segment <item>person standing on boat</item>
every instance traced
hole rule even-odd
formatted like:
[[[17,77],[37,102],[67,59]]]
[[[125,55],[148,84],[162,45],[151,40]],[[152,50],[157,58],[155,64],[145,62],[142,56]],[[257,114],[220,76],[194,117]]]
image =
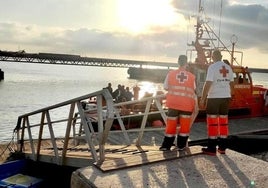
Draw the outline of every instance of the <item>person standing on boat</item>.
[[[131,101],[134,96],[132,92],[131,92],[129,87],[126,87],[126,90],[125,95],[126,101]]]
[[[233,73],[232,68],[227,64],[222,61],[222,56],[220,50],[215,50],[212,55],[213,62],[208,68],[207,74],[206,81],[204,85],[200,101],[200,107],[206,107],[207,119],[206,117],[207,123],[208,144],[206,148],[202,148],[203,153],[210,155],[216,155],[216,148],[218,144],[218,153],[224,154],[227,147],[228,127],[228,120],[229,104],[231,99],[234,82]]]
[[[107,87],[104,89],[108,89],[111,95],[113,94],[113,90],[112,85],[111,83],[108,83]]]
[[[133,95],[134,99],[134,100],[138,100],[139,99],[139,95],[140,87],[137,85],[136,84],[133,88],[133,90],[134,94],[133,92],[134,97]]]
[[[116,91],[113,91],[112,95],[114,100],[115,100],[116,103],[119,102],[119,97],[121,94],[121,89],[122,91],[121,86],[122,88],[121,84],[118,84],[117,89],[114,90]]]
[[[166,106],[168,107],[167,122],[165,132],[165,136],[162,145],[159,149],[163,151],[168,150],[174,145],[175,138],[177,134],[177,146],[178,150],[183,150],[186,146],[190,131],[191,123],[191,116],[195,108],[195,100],[196,96],[195,92],[196,86],[195,80],[195,76],[191,73],[186,70],[187,64],[187,56],[181,54],[178,59],[179,68],[177,70],[173,70],[168,73],[164,82],[164,89],[168,91],[166,97]],[[177,127],[178,117],[180,126],[178,133],[177,132]]]

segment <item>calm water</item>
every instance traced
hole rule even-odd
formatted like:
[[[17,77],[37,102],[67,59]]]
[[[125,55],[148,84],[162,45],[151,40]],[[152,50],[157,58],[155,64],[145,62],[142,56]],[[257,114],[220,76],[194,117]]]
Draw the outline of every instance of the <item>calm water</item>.
[[[128,78],[127,69],[121,68],[106,68],[82,66],[60,65],[52,65],[6,62],[0,62],[0,67],[5,73],[5,80],[0,82],[0,142],[11,140],[12,132],[16,125],[18,116],[35,110],[74,98],[99,90],[107,86],[108,82],[111,82],[114,89],[116,88],[118,84],[122,84],[131,88],[137,84],[141,87],[142,90],[141,97],[145,91],[150,92],[154,92],[162,89],[162,84],[157,84],[149,82],[142,82]],[[255,84],[261,84],[268,88],[268,78],[267,74],[261,73],[254,73],[252,74]]]
[[[123,68],[107,68],[83,66],[59,65],[51,65],[23,63],[7,62],[0,62],[0,67],[5,73],[5,80],[0,82],[0,142],[11,140],[12,132],[16,125],[18,116],[35,110],[74,98],[100,90],[107,86],[108,82],[112,82],[113,89],[116,89],[118,84],[122,84],[131,88],[137,84],[141,87],[142,91],[140,95],[142,96],[144,91],[153,92],[162,88],[162,84],[156,84],[149,82],[139,82],[136,80],[128,79],[127,69]]]

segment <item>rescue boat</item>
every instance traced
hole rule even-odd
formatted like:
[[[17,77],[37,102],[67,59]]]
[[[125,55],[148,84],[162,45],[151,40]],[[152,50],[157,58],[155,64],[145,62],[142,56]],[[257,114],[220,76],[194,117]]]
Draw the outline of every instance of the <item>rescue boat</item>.
[[[201,5],[201,0],[199,2],[199,11],[196,19],[197,21],[195,27],[195,40],[188,44],[189,48],[186,52],[188,59],[192,59],[192,57],[196,57],[194,61],[189,63],[189,70],[196,76],[197,92],[198,99],[200,99],[202,93],[202,89],[205,82],[208,66],[212,63],[212,53],[215,49],[219,49],[221,51],[224,58],[229,57],[229,60],[225,59],[223,61],[231,65],[233,70],[235,83],[230,106],[230,110],[229,117],[255,117],[268,115],[268,89],[261,85],[254,85],[250,69],[242,65],[243,52],[237,51],[235,49],[235,45],[238,39],[235,35],[231,36],[232,49],[228,49],[225,45],[209,25],[209,21],[204,17],[204,9]],[[147,75],[151,75],[152,70],[144,69],[141,72],[140,68],[132,68],[127,71],[134,77],[135,70],[139,74],[140,74],[138,78],[143,78]],[[167,75],[167,69],[162,69],[161,74],[159,69],[157,69],[157,82],[162,74],[162,80]],[[205,109],[199,108],[199,113],[198,117],[205,117]]]
[[[230,57],[230,60],[224,59],[223,62],[230,64],[233,70],[234,76],[234,91],[232,94],[232,98],[230,106],[230,115],[239,117],[243,116],[250,117],[254,117],[268,115],[268,106],[266,105],[267,95],[267,88],[265,88],[261,85],[254,85],[250,70],[242,65],[242,61],[243,53],[239,51],[235,51],[235,45],[238,39],[235,35],[231,36],[232,49],[230,51],[221,40],[211,28],[209,25],[207,20],[202,19],[203,17],[204,10],[200,2],[199,9],[196,26],[196,36],[195,40],[189,45],[193,47],[193,49],[187,50],[187,55],[192,56],[193,53],[197,54],[195,62],[189,64],[190,71],[196,75],[197,89],[197,94],[199,98],[201,97],[202,89],[205,82],[206,75],[208,66],[213,63],[211,56],[213,50],[218,49],[222,51],[223,57]],[[222,45],[216,47],[216,43]],[[199,110],[204,111],[202,108]],[[224,74],[225,70],[222,70]],[[237,60],[240,59],[240,62]]]
[[[193,61],[188,63],[188,68],[196,77],[196,86],[197,84],[196,92],[199,101],[201,97],[203,86],[204,85],[209,65],[213,63],[212,58],[212,52],[216,49],[220,50],[223,56],[223,61],[232,67],[234,76],[234,89],[230,103],[229,118],[235,119],[236,118],[248,118],[259,117],[268,115],[268,89],[261,85],[254,85],[251,75],[251,70],[247,67],[243,67],[242,62],[243,52],[235,50],[235,45],[238,39],[235,35],[231,36],[231,48],[229,50],[208,24],[209,22],[204,15],[204,9],[201,5],[201,0],[199,2],[199,11],[196,19],[197,21],[195,27],[195,40],[188,44],[189,48],[186,51],[187,58],[191,60],[195,57]],[[139,126],[143,120],[143,116],[133,116],[136,114],[144,114],[146,106],[143,102],[137,101],[141,104],[116,104],[116,108],[120,110],[120,114],[124,118],[120,119],[126,127],[128,129],[139,127]],[[132,67],[129,71],[129,74],[136,75],[135,79],[139,79],[150,78],[156,82],[163,81],[168,72],[168,68],[162,69],[156,69],[136,68]],[[157,113],[149,114],[146,120],[148,126],[157,127],[161,127],[165,125],[163,114]],[[205,121],[206,117],[206,113],[205,108],[198,107],[193,114],[193,121]],[[113,129],[120,129],[118,119],[114,123]],[[150,112],[155,112],[155,107],[153,102],[150,106]],[[165,107],[165,100],[161,100],[162,109],[168,110]],[[125,107],[130,105],[134,106],[134,108],[128,108],[124,111]],[[224,75],[226,70],[222,69]],[[135,106],[139,106],[136,110]],[[229,60],[224,58],[229,57]]]

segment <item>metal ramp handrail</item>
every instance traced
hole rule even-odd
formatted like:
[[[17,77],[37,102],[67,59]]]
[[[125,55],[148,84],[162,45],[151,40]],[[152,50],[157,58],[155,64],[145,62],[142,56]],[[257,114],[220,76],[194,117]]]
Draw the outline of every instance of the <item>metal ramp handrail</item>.
[[[30,158],[38,162],[42,146],[42,140],[49,140],[52,146],[56,164],[61,165],[66,165],[66,157],[67,151],[70,146],[70,140],[75,139],[77,120],[80,120],[80,125],[84,132],[84,138],[89,147],[89,151],[94,161],[98,163],[105,161],[105,146],[109,135],[115,131],[110,131],[114,120],[117,119],[119,123],[121,130],[120,130],[124,136],[127,145],[131,144],[128,134],[128,132],[133,131],[139,132],[136,141],[136,145],[140,147],[147,120],[149,114],[160,113],[163,120],[166,122],[166,112],[162,107],[161,101],[166,95],[160,95],[158,96],[145,98],[140,100],[118,103],[114,103],[111,95],[107,89],[98,91],[41,109],[22,115],[18,117],[17,125],[14,130],[17,134],[18,148],[20,152],[24,151],[25,142],[29,142],[31,151]],[[96,103],[97,131],[94,130],[92,119],[87,114],[88,110],[85,110],[82,103],[94,97],[96,98]],[[121,115],[120,110],[121,106],[127,105],[142,104],[146,105],[144,112],[133,114]],[[125,126],[122,119],[128,117],[133,117],[135,116],[142,116],[142,120],[140,128],[130,130],[126,130]],[[63,140],[63,145],[61,150],[59,150],[58,141],[59,139]],[[65,130],[65,136],[57,135],[59,131],[56,130]],[[151,110],[152,105],[154,105],[154,111]],[[106,113],[105,118],[103,114],[104,109]],[[62,114],[67,115],[62,118]],[[62,113],[63,110],[66,113]]]
[[[98,161],[95,161],[97,164],[103,162],[105,159],[105,152],[104,147],[107,142],[108,136],[109,134],[117,132],[122,132],[124,136],[126,145],[131,145],[131,143],[130,139],[128,135],[129,132],[137,132],[139,133],[135,143],[136,146],[141,146],[141,143],[144,131],[151,131],[158,130],[162,129],[160,127],[147,129],[145,128],[148,115],[160,113],[163,120],[166,124],[166,111],[168,110],[163,109],[161,102],[164,97],[165,99],[165,95],[163,94],[164,95],[160,95],[153,97],[148,97],[143,99],[131,101],[117,103],[113,103],[113,106],[114,120],[117,119],[119,123],[121,130],[114,131],[116,130],[111,131],[111,125],[113,124],[108,124],[104,126],[105,128],[103,133],[102,136],[99,141],[101,147],[99,149],[100,153],[100,157]],[[124,106],[136,104],[141,104],[141,103],[145,104],[146,107],[143,113],[140,110],[138,114],[133,114],[121,115],[120,112],[119,107]],[[138,116],[143,116],[142,121],[140,128],[132,129],[127,130],[125,127],[126,125],[124,124],[122,119],[127,118],[136,117]],[[154,104],[156,109],[152,111],[150,111],[150,106]],[[89,112],[96,111],[93,109],[91,110],[86,110],[83,112]],[[94,132],[93,128],[91,128],[91,131]],[[72,132],[74,132],[74,136],[73,136],[75,139],[75,131]],[[102,109],[106,109],[105,105]],[[88,122],[90,122],[90,119],[87,119]],[[81,131],[80,127],[78,131]]]

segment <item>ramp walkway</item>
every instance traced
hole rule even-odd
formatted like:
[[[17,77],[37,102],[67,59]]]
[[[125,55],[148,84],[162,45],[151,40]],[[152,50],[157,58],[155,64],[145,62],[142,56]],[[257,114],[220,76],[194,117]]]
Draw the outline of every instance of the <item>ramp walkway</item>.
[[[143,142],[143,133],[149,131],[163,131],[164,127],[147,127],[149,117],[158,114],[158,118],[165,122],[166,120],[166,112],[162,105],[162,101],[163,95],[153,97],[149,97],[141,100],[118,103],[114,103],[112,97],[107,89],[104,89],[99,91],[73,99],[29,113],[19,116],[15,130],[17,137],[18,146],[17,150],[25,154],[27,158],[37,161],[54,163],[60,165],[80,167],[91,165],[94,163],[99,164],[103,163],[107,158],[111,152],[110,151],[123,146],[128,147],[132,145],[136,147],[141,147]],[[127,129],[129,121],[124,121],[129,119],[133,120],[135,118],[139,120],[138,128]],[[108,143],[109,139],[112,140],[117,137],[122,137],[117,144]],[[119,123],[117,130],[111,130],[115,120]],[[123,112],[127,106],[135,107],[128,113]],[[137,133],[135,138],[130,138],[130,134],[134,132]],[[64,132],[64,135],[59,135],[59,132]],[[91,102],[94,97],[93,108]],[[117,134],[117,136],[111,138],[113,134]],[[140,106],[139,110],[136,106]]]

